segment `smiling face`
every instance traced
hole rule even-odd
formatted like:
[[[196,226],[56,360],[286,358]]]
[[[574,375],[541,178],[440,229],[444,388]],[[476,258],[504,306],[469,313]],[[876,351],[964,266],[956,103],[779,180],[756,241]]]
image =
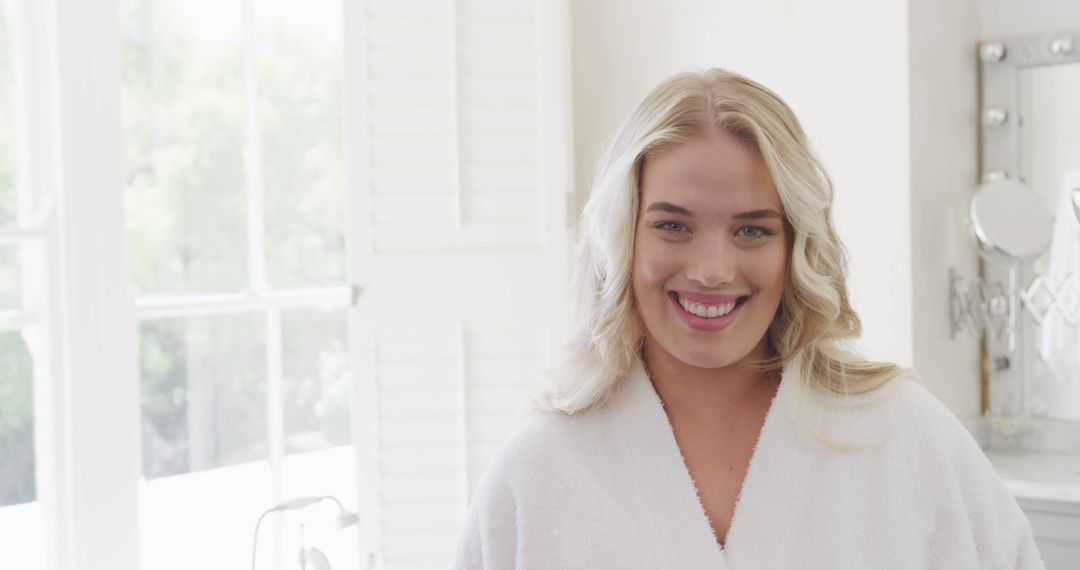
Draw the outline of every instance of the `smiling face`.
[[[632,284],[634,297],[645,329],[646,343],[654,343],[674,359],[698,368],[723,368],[766,356],[766,333],[781,300],[788,255],[787,235],[781,203],[763,159],[753,147],[725,132],[683,144],[646,161],[633,251]]]

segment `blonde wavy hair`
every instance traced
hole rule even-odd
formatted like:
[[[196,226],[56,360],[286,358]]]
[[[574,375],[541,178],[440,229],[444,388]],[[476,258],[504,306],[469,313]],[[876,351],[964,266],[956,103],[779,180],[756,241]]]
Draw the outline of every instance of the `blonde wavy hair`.
[[[547,385],[531,398],[532,409],[575,414],[602,402],[639,357],[644,331],[631,289],[631,266],[643,171],[646,161],[678,145],[721,132],[736,136],[760,153],[771,176],[792,233],[784,289],[776,316],[767,331],[771,356],[752,365],[765,372],[795,365],[804,381],[829,393],[847,396],[868,393],[885,384],[901,371],[895,364],[864,360],[847,347],[847,342],[860,334],[861,324],[848,299],[846,284],[846,254],[831,222],[832,181],[812,151],[794,112],[771,90],[738,74],[716,68],[674,75],[656,87],[620,127],[600,160],[581,219],[571,294],[576,296],[576,321],[562,364],[549,373]]]

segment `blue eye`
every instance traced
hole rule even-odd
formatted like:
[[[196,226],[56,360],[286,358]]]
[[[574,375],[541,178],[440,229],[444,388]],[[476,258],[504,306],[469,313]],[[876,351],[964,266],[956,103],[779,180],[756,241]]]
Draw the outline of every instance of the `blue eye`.
[[[744,226],[738,230],[738,235],[753,239],[758,239],[772,235],[776,232],[772,230],[758,226]]]
[[[681,223],[672,221],[666,221],[662,222],[656,223],[653,227],[662,231],[673,233],[678,233],[686,230],[686,226]]]

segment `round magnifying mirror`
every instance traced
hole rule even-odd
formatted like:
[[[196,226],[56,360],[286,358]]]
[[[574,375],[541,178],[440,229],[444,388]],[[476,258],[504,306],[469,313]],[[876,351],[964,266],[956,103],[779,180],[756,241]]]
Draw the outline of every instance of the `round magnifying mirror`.
[[[1039,256],[1049,247],[1052,237],[1052,215],[1038,195],[1021,182],[1011,179],[1001,179],[981,185],[972,198],[970,212],[971,229],[977,243],[983,253],[998,261],[1007,262],[1030,260]]]

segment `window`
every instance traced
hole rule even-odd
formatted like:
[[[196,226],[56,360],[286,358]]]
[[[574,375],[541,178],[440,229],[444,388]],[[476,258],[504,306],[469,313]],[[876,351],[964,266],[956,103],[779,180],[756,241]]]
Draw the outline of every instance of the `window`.
[[[0,535],[22,537],[5,545],[5,557],[14,565],[24,567],[44,566],[44,553],[42,515],[37,499],[35,443],[35,356],[44,357],[40,326],[34,307],[42,300],[32,294],[40,280],[35,270],[42,252],[43,228],[33,225],[30,214],[38,201],[18,175],[20,154],[17,125],[13,24],[8,3],[0,1]]]
[[[333,494],[362,516],[361,530],[335,531],[333,504],[265,520],[257,553],[260,568],[287,568],[302,543],[326,551],[335,567],[363,567],[370,551],[375,569],[446,567],[471,494],[491,457],[522,417],[522,406],[548,360],[562,307],[546,301],[563,283],[569,172],[564,4],[520,0],[377,0],[370,2],[259,0],[0,0],[16,7],[0,34],[15,30],[14,52],[0,40],[0,134],[0,453],[0,499],[0,535],[24,538],[4,545],[5,562],[21,567],[69,570],[84,565],[132,568],[249,567],[253,526],[261,511],[287,498]]]
[[[35,497],[33,443],[33,405],[32,372],[29,357],[18,321],[22,312],[20,259],[21,241],[17,236],[17,201],[14,177],[15,157],[13,83],[10,43],[5,12],[0,11],[0,227],[5,230],[0,243],[0,313],[6,320],[0,333],[0,456],[5,457],[0,467],[4,475],[0,479],[0,506],[31,502]]]
[[[243,0],[128,0],[122,3],[125,202],[131,278],[137,297],[144,483],[141,494],[143,565],[149,569],[250,565],[250,536],[257,517],[265,509],[299,493],[337,496],[355,509],[355,472],[350,429],[351,390],[346,311],[350,298],[345,279],[344,193],[342,181],[341,6],[338,0],[305,3]],[[356,546],[334,536],[323,539],[338,546],[336,565],[355,558]],[[260,550],[261,560],[293,558],[293,549]],[[270,532],[265,543],[281,545]],[[215,546],[192,550],[191,543]]]

